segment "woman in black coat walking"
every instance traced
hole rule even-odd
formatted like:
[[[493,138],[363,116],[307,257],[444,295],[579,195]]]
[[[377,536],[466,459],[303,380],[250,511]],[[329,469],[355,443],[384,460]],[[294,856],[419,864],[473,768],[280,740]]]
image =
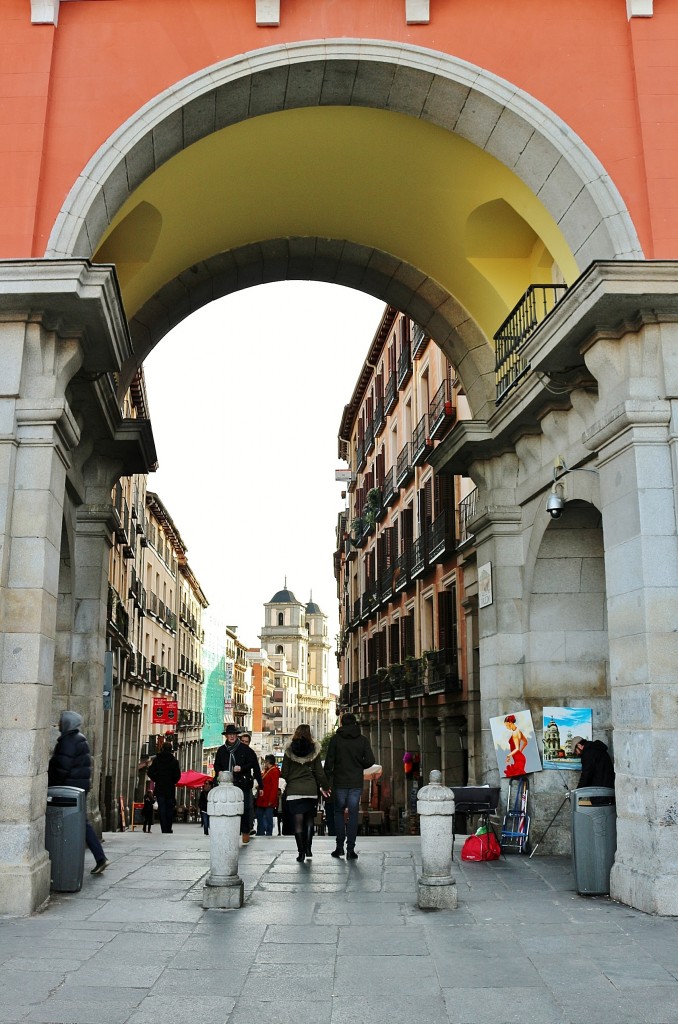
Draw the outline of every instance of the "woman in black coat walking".
[[[285,749],[281,773],[281,778],[285,780],[285,801],[287,812],[292,821],[298,852],[297,861],[303,863],[306,857],[312,857],[312,839],[319,792],[327,799],[331,790],[320,759],[320,744],[312,737],[309,725],[302,724],[298,726],[290,742]]]

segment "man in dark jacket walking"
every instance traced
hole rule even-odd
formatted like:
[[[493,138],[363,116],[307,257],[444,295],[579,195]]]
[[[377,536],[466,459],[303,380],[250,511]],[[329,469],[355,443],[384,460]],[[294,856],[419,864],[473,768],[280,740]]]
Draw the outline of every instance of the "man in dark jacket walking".
[[[576,735],[572,740],[571,746],[574,754],[581,758],[582,770],[579,782],[578,788],[595,786],[600,787],[614,788],[615,776],[614,768],[606,744],[599,740],[592,741]]]
[[[172,833],[174,816],[176,804],[176,785],[181,775],[181,768],[169,742],[165,741],[162,748],[147,770],[148,777],[155,783],[154,791],[158,804],[158,813],[162,833]]]
[[[358,815],[363,785],[363,771],[372,766],[375,760],[369,741],[362,734],[354,714],[346,712],[342,717],[341,725],[329,743],[324,767],[334,795],[336,839],[336,848],[331,855],[336,858],[344,856],[344,842],[346,838],[346,859],[357,859],[358,855],[355,850],[358,822]],[[348,808],[348,824],[346,828],[344,817],[344,808]]]
[[[79,729],[83,719],[77,712],[63,711],[60,716],[59,723],[60,736],[48,765],[48,786],[67,786],[76,787],[88,792],[91,786],[92,764],[88,742]],[[101,874],[109,864],[105,856],[102,845],[91,823],[87,819],[85,838],[86,844],[95,859],[95,865],[90,874]]]
[[[214,764],[214,773],[216,781],[221,771],[230,771],[233,776],[233,783],[242,790],[244,798],[244,812],[241,818],[241,832],[243,844],[248,844],[252,825],[253,803],[253,785],[255,780],[262,787],[262,777],[258,759],[254,751],[246,744],[239,741],[236,724],[228,724],[223,732],[226,741],[217,751]]]

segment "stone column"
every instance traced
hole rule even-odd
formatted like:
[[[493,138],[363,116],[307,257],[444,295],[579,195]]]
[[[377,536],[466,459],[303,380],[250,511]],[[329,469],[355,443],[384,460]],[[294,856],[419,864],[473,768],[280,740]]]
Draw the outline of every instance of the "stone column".
[[[238,857],[241,816],[244,810],[244,799],[242,791],[233,784],[231,772],[220,772],[219,785],[212,788],[208,796],[208,809],[210,820],[210,872],[203,890],[203,908],[208,909],[225,909],[242,907],[244,900],[244,885],[238,874]]]
[[[47,764],[50,740],[52,677],[54,661],[64,494],[69,452],[78,442],[79,431],[65,396],[66,385],[80,365],[82,356],[78,340],[64,341],[30,317],[0,319],[0,421],[0,604],[2,608],[2,634],[0,640],[0,906],[5,914],[26,915],[48,899],[50,884],[50,865],[44,846]]]
[[[102,764],[103,738],[103,689],[106,634],[109,557],[114,526],[114,512],[110,492],[120,474],[120,464],[94,456],[87,461],[83,471],[85,502],[76,509],[74,529],[74,574],[72,643],[69,706],[83,716],[82,730],[87,736],[93,760],[92,784],[88,798],[89,818],[100,831],[99,786]]]
[[[454,794],[451,789],[441,784],[441,773],[435,770],[430,773],[430,783],[418,792],[418,813],[420,817],[422,864],[422,874],[418,883],[418,906],[427,909],[455,909],[458,904],[456,885],[452,872],[453,819],[455,810]]]
[[[587,445],[598,452],[605,555],[613,737],[616,784],[618,847],[611,878],[611,897],[647,912],[678,916],[678,859],[676,795],[678,788],[678,723],[676,712],[678,693],[678,537],[677,526],[678,462],[678,367],[675,356],[678,347],[678,326],[675,322],[650,322],[620,338],[600,338],[586,351],[586,362],[600,383],[599,421],[584,435]]]

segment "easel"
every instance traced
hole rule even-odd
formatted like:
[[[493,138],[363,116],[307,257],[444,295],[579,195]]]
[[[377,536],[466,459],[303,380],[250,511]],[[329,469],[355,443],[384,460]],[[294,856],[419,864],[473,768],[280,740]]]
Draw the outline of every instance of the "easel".
[[[520,853],[526,853],[529,838],[530,818],[527,812],[528,804],[529,782],[527,776],[520,776],[509,779],[509,787],[507,799],[507,807],[502,826],[501,837],[502,850],[507,849],[513,849]]]

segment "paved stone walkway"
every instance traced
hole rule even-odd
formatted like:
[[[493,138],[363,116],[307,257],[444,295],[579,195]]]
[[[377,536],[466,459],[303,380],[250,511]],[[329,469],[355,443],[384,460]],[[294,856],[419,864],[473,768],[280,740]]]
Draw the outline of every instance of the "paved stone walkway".
[[[678,1024],[678,920],[652,918],[601,897],[577,896],[568,859],[512,856],[490,864],[463,864],[454,853],[460,907],[454,911],[420,911],[416,901],[416,882],[420,869],[420,839],[405,837],[361,837],[358,862],[331,859],[332,839],[315,839],[313,861],[298,866],[291,838],[255,838],[240,854],[240,872],[245,882],[246,902],[241,910],[202,910],[202,883],[209,866],[209,840],[196,825],[179,825],[172,834],[107,833],[105,849],[111,865],[102,876],[91,877],[92,857],[87,853],[84,887],[79,894],[54,894],[46,910],[28,919],[0,918],[0,1022],[43,1024],[303,1024],[510,1024]]]

